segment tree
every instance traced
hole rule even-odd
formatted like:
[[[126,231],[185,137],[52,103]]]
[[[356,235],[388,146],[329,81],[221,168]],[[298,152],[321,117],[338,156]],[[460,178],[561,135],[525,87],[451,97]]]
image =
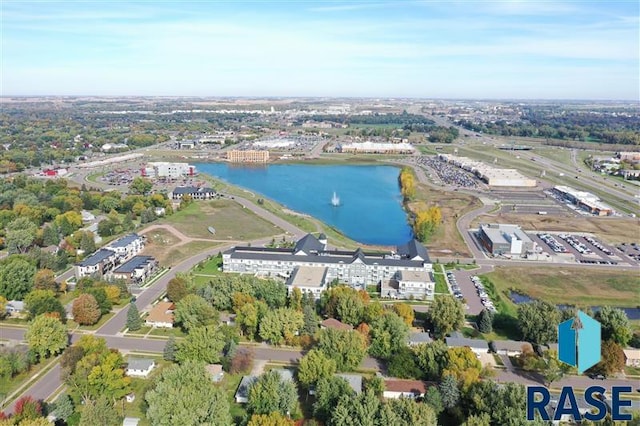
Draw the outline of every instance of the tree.
[[[92,253],[96,251],[95,238],[93,233],[89,231],[84,231],[86,232],[82,232],[80,242],[79,248],[86,254]]]
[[[26,308],[29,312],[30,318],[32,319],[41,314],[51,314],[58,318],[61,322],[66,323],[66,311],[61,302],[57,299],[52,291],[48,290],[34,290],[25,296],[24,300]]]
[[[386,387],[384,380],[382,377],[376,375],[369,378],[365,380],[364,386],[364,390],[372,392],[378,397],[382,397]]]
[[[493,316],[494,318],[493,312],[485,308],[479,314],[477,322],[478,328],[481,333],[491,333],[493,330]]]
[[[428,319],[434,327],[436,336],[440,339],[452,331],[460,329],[463,325],[465,320],[464,313],[464,308],[461,302],[460,302],[451,296],[450,295],[437,297],[433,302],[428,312]]]
[[[289,308],[279,308],[277,309],[268,311],[260,321],[259,330],[259,334],[262,339],[270,342],[275,345],[279,345],[286,341],[290,341],[300,330],[304,324],[303,316],[301,312],[296,311]]]
[[[224,335],[217,326],[200,326],[192,329],[188,336],[176,344],[176,351],[175,358],[180,364],[190,361],[196,361],[210,364],[219,362],[221,358],[223,349],[225,345]]]
[[[275,370],[271,370],[261,376],[253,383],[249,389],[247,409],[252,414],[268,414],[272,412],[279,412],[288,416],[295,408],[298,398],[298,394],[295,384],[291,381],[283,379],[279,373]]]
[[[415,314],[413,308],[409,304],[405,303],[396,303],[392,306],[394,311],[407,325],[407,326],[411,327],[415,318]]]
[[[470,415],[467,419],[463,425],[464,426],[490,426],[491,424],[491,417],[486,413],[482,413],[478,415]]]
[[[153,186],[153,183],[147,179],[143,177],[135,177],[129,186],[129,190],[131,194],[137,194],[144,195],[150,192]]]
[[[10,256],[0,261],[0,295],[4,296],[7,300],[23,300],[27,293],[31,291],[33,285],[33,281],[36,271],[36,267],[22,257],[16,256]]]
[[[405,426],[422,425],[437,425],[436,413],[430,405],[415,401],[409,398],[401,398],[388,401],[389,408],[394,412],[398,420],[398,424]]]
[[[298,381],[306,388],[308,388],[322,378],[327,378],[332,376],[336,371],[336,363],[322,352],[312,348],[300,361],[298,369]]]
[[[443,407],[447,409],[451,409],[457,405],[460,398],[460,390],[459,392],[457,381],[453,375],[448,374],[443,377],[442,381],[439,386],[440,393]]]
[[[370,324],[383,315],[385,310],[381,303],[377,301],[374,301],[365,306],[364,313],[364,319],[363,317],[364,322]]]
[[[163,359],[169,361],[175,361],[176,349],[176,343],[175,336],[170,336],[170,337],[167,341],[163,350]]]
[[[366,339],[359,333],[352,330],[345,330],[325,329],[320,332],[317,348],[321,351],[329,358],[336,362],[336,367],[338,371],[351,371],[357,368],[360,364],[366,353]]]
[[[547,424],[537,420],[531,421],[526,421],[526,407],[527,403],[526,394],[526,390],[524,386],[516,383],[505,383],[499,385],[491,381],[481,381],[472,385],[468,392],[466,397],[468,413],[472,416],[486,418],[486,414],[490,419],[490,423],[471,423],[485,425],[489,424],[494,425],[498,425],[507,424],[516,426],[537,425]]]
[[[383,359],[388,359],[405,346],[409,333],[409,328],[402,318],[393,312],[388,312],[372,323],[370,332],[371,340],[371,345],[368,351],[372,356]]]
[[[49,269],[42,269],[38,270],[34,276],[34,289],[45,290],[57,291],[58,286],[55,280],[55,275],[53,271]]]
[[[470,385],[480,379],[480,375],[482,371],[482,365],[474,353],[467,347],[457,347],[453,348],[449,348],[447,351],[442,373],[443,375],[452,375],[462,387],[462,390],[467,390]]]
[[[115,285],[108,285],[104,287],[103,288],[107,299],[112,305],[119,302],[121,294],[121,289],[119,286]]]
[[[31,220],[26,217],[19,217],[7,224],[6,229],[5,245],[6,245],[10,254],[19,254],[26,253],[28,249],[32,246],[35,240],[38,227]]]
[[[302,310],[302,299],[303,297],[302,292],[298,287],[294,287],[289,297],[289,307],[295,310],[300,311]]]
[[[278,412],[273,412],[269,414],[255,414],[252,416],[246,426],[294,426],[294,422]]]
[[[358,293],[354,291],[341,294],[337,299],[336,308],[336,316],[343,322],[355,326],[362,322],[364,310],[364,303]]]
[[[442,400],[442,396],[438,387],[434,386],[430,386],[427,390],[424,397],[424,402],[432,408],[436,415],[439,415],[444,409],[443,401]]]
[[[116,426],[121,425],[123,420],[119,411],[115,408],[114,403],[104,396],[101,396],[94,400],[92,399],[85,400],[83,409],[82,410],[79,425],[82,426],[93,426],[97,425],[108,426]]]
[[[408,347],[404,346],[394,353],[394,355],[389,358],[388,367],[388,372],[390,376],[405,379],[417,379],[421,378],[423,373],[417,365],[413,351]]]
[[[58,397],[55,402],[55,413],[57,418],[61,419],[66,422],[68,418],[72,416],[75,410],[75,407],[72,398],[66,393],[64,393]]]
[[[111,311],[112,305],[111,301],[108,299],[106,291],[104,287],[91,287],[84,290],[85,293],[92,295],[95,299],[97,303],[100,310],[101,315],[105,315]]]
[[[219,314],[206,300],[199,296],[191,294],[181,299],[176,305],[175,314],[175,322],[181,326],[185,331],[189,331],[195,328],[210,325],[219,322]]]
[[[448,346],[442,341],[435,341],[428,344],[422,344],[418,345],[413,348],[416,357],[416,361],[419,367],[424,373],[425,377],[429,380],[439,380],[443,369],[447,361],[447,356]]]
[[[380,412],[381,404],[380,400],[371,392],[365,392],[358,395],[354,398],[343,396],[339,399],[337,405],[332,412],[330,424],[334,426],[363,425],[375,425]],[[394,416],[394,424],[399,425],[396,416]]]
[[[313,413],[316,418],[326,423],[331,417],[331,413],[337,405],[339,400],[344,396],[348,398],[354,397],[355,393],[352,389],[349,384],[343,377],[333,376],[332,377],[320,379],[316,386],[315,395],[316,399],[313,405]]]
[[[101,316],[101,312],[97,302],[94,296],[90,294],[82,294],[74,300],[72,307],[72,312],[74,317],[74,321],[82,325],[92,325],[98,322]]]
[[[602,343],[601,359],[599,363],[594,366],[591,370],[606,377],[618,373],[624,369],[625,363],[625,356],[622,347],[612,340],[608,340]]]
[[[248,337],[252,339],[255,338],[255,335],[258,329],[259,317],[259,313],[257,305],[252,303],[247,303],[242,306],[237,312],[236,318],[236,322],[240,327],[243,333]]]
[[[15,406],[13,420],[14,424],[20,424],[25,421],[32,420],[42,417],[42,405],[39,401],[35,400],[31,396],[27,395],[17,400]]]
[[[31,351],[37,354],[40,360],[42,360],[50,356],[59,354],[68,346],[68,335],[65,327],[58,319],[45,315],[39,315],[30,324],[25,335],[25,338]]]
[[[139,330],[142,326],[142,321],[139,312],[135,303],[131,301],[127,314],[127,318],[126,327],[131,331],[135,331]]]
[[[254,357],[254,353],[253,349],[249,348],[240,348],[235,351],[231,359],[230,370],[231,374],[244,373],[250,371],[253,365]]]
[[[536,301],[524,304],[521,304],[518,308],[518,325],[524,340],[537,344],[545,345],[556,340],[557,328],[560,318],[560,314],[558,310],[555,306],[543,301]]]
[[[442,214],[440,208],[437,206],[432,206],[425,210],[421,210],[416,213],[416,217],[414,223],[414,232],[418,240],[425,243],[435,231],[442,221]]]
[[[43,246],[50,246],[54,245],[57,246],[60,242],[60,236],[58,228],[53,224],[43,227]]]
[[[312,336],[317,332],[318,326],[318,317],[315,310],[315,307],[311,305],[305,304],[302,309],[303,315],[303,326],[301,330],[301,334]]]
[[[189,294],[186,279],[178,277],[174,277],[168,282],[167,287],[167,296],[172,302],[177,303],[184,297]]]
[[[122,356],[117,350],[107,350],[105,351],[95,352],[91,350],[86,352],[82,359],[76,364],[75,371],[68,377],[67,382],[79,395],[82,398],[86,400],[87,398],[95,400],[101,397],[105,397],[112,401],[120,399],[131,392],[131,378],[126,376],[123,366],[124,362]]]
[[[632,332],[628,317],[623,310],[609,306],[603,306],[595,315],[595,319],[601,323],[603,340],[612,340],[623,347],[627,346],[632,337]]]

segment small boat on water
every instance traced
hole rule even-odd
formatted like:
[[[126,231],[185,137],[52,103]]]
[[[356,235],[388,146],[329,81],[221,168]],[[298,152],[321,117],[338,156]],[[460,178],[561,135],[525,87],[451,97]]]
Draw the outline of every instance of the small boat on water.
[[[340,205],[340,199],[337,195],[335,191],[334,190],[333,195],[331,201],[332,206],[336,207]]]
[[[215,234],[215,232],[216,232],[214,227],[209,226],[208,229],[208,230],[211,234]]]

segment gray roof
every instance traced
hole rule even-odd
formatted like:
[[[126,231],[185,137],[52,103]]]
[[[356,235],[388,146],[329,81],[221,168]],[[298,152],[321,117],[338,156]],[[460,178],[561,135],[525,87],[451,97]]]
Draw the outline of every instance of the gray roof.
[[[410,343],[418,344],[423,343],[431,343],[434,341],[433,340],[428,333],[424,332],[415,332],[410,334],[407,341]]]
[[[324,246],[316,237],[311,234],[307,234],[297,242],[294,248],[293,252],[296,253],[300,251],[304,252],[308,255],[314,252],[319,252],[324,250]]]
[[[135,370],[146,370],[152,366],[155,363],[153,359],[141,358],[129,358],[128,361],[128,369]]]
[[[518,225],[502,224],[481,224],[481,229],[490,240],[495,244],[497,243],[502,244],[509,244],[509,242],[506,238],[505,235],[513,234],[520,240],[526,243],[530,243],[531,239],[526,234]]]
[[[247,376],[243,376],[241,381],[235,394],[235,398],[241,397],[248,398],[249,389],[258,378],[258,376],[249,375]]]
[[[110,247],[125,247],[127,246],[134,241],[138,239],[141,239],[141,237],[135,233],[134,233],[127,235],[109,244]]]
[[[487,341],[479,339],[464,338],[446,337],[446,342],[447,346],[452,347],[467,347],[479,349],[485,349],[488,351],[489,347]]]
[[[498,351],[504,350],[511,351],[522,351],[522,347],[526,345],[526,346],[532,350],[532,345],[528,342],[524,341],[502,340],[497,340],[490,343],[493,350]]]
[[[412,239],[404,245],[398,246],[398,254],[404,257],[411,259],[415,259],[422,260],[426,262],[430,262],[428,253],[425,247],[416,239]]]
[[[117,273],[130,273],[143,266],[149,263],[154,261],[154,258],[150,256],[135,256],[112,272]]]
[[[283,368],[276,368],[276,369],[271,370],[276,372],[279,374],[282,381],[289,382],[293,381],[294,374],[292,370],[291,369]]]
[[[205,193],[214,194],[216,193],[214,189],[207,187],[180,186],[175,188],[172,192],[174,194],[186,194]]]
[[[82,261],[78,265],[83,267],[90,266],[95,266],[99,264],[108,258],[114,255],[114,251],[106,249],[100,249]]]
[[[361,375],[351,374],[335,374],[336,377],[340,377],[344,379],[348,382],[350,386],[356,393],[356,394],[360,394],[362,391],[363,379]]]

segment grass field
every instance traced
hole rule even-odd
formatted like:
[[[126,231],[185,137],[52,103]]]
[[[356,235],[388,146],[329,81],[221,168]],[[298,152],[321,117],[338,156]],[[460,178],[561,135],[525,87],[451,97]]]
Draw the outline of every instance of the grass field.
[[[516,224],[522,226],[526,230],[536,230],[566,232],[584,232],[596,234],[600,240],[613,244],[624,242],[638,242],[638,232],[630,232],[630,230],[636,229],[640,229],[640,219],[636,218],[614,218],[582,217],[574,218],[555,216],[543,216],[532,214],[527,215],[523,214],[500,213],[480,216],[474,220],[471,226],[476,227],[481,223],[486,223],[491,222]]]
[[[444,273],[438,272],[434,272],[435,286],[435,293],[441,293],[448,294],[448,287],[447,287],[445,278]]]
[[[513,305],[509,298],[509,291],[512,289],[523,294],[555,304],[568,304],[586,306],[595,306],[610,305],[622,307],[634,307],[638,305],[638,289],[640,285],[640,279],[635,271],[612,271],[608,269],[582,268],[532,268],[510,267],[496,267],[494,271],[485,275],[495,286],[496,295],[505,303]]]
[[[159,223],[169,223],[188,237],[210,239],[247,240],[251,240],[280,234],[285,232],[232,200],[221,199],[209,201],[193,202],[184,209],[177,212]],[[209,225],[217,230],[214,236],[208,230]]]
[[[162,266],[173,266],[185,259],[206,250],[216,247],[220,243],[204,241],[194,241],[179,245],[181,240],[169,231],[164,229],[156,229],[143,234],[147,236],[147,243],[142,254],[153,256],[159,261]]]
[[[409,203],[410,210],[415,211],[426,208],[434,204],[439,206],[442,212],[443,223],[430,238],[426,245],[429,250],[431,258],[435,260],[440,256],[451,256],[470,257],[471,255],[456,227],[456,223],[459,217],[463,215],[468,211],[472,210],[481,206],[481,202],[476,198],[467,194],[456,192],[449,192],[436,189],[426,185],[418,185],[416,189],[416,194],[415,201]]]

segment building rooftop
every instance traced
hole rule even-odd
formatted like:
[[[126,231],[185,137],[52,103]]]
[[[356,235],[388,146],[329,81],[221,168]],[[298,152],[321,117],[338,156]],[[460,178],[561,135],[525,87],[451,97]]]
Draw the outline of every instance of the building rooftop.
[[[246,398],[248,397],[249,389],[258,378],[258,376],[249,375],[243,376],[235,394],[235,398],[241,397]]]
[[[363,376],[355,374],[350,374],[338,373],[334,376],[344,378],[348,382],[350,387],[354,390],[356,394],[360,394],[362,392],[363,382]]]
[[[415,380],[388,379],[384,381],[385,385],[385,390],[391,392],[397,392],[412,393],[416,395],[422,395],[426,393],[428,386],[426,382]]]
[[[145,319],[148,322],[160,322],[173,323],[174,319],[173,310],[176,308],[172,302],[158,302],[150,311],[148,315]]]
[[[141,267],[142,267],[156,260],[151,256],[140,256],[135,256],[128,261],[123,264],[113,271],[115,273],[130,273]]]
[[[109,244],[109,247],[125,247],[132,243],[133,242],[142,238],[137,234],[133,233],[128,235],[127,235]]]
[[[504,236],[513,234],[520,240],[526,243],[533,242],[523,230],[518,225],[506,224],[481,224],[481,229],[493,243],[509,244],[509,242]]]
[[[290,287],[322,287],[325,283],[325,279],[327,272],[327,267],[319,267],[297,266],[293,271],[290,280]]]
[[[329,318],[321,322],[321,326],[325,328],[330,328],[340,330],[353,330],[353,327],[351,325],[343,323],[340,321],[336,319],[332,318]]]
[[[492,350],[493,348],[496,352],[504,350],[511,351],[523,351],[523,349],[533,351],[532,345],[528,342],[524,341],[502,340],[498,340],[491,342]]]
[[[485,349],[488,351],[489,347],[487,341],[479,339],[475,339],[460,337],[462,338],[454,337],[446,337],[445,341],[446,341],[447,346],[452,347],[468,347],[478,349]]]
[[[308,255],[315,252],[320,252],[325,249],[324,245],[316,237],[311,234],[308,234],[299,240],[298,240],[293,250],[293,253],[303,252]]]
[[[153,366],[155,363],[153,359],[143,358],[128,358],[127,368],[133,370],[146,370]]]
[[[414,332],[409,335],[408,339],[408,343],[412,344],[431,343],[433,342],[433,340],[428,333],[424,332]]]
[[[427,250],[418,240],[413,239],[408,242],[398,247],[398,254],[409,259],[414,260],[421,260],[426,262],[430,262]]]
[[[431,277],[427,271],[400,271],[399,276],[400,281],[423,282],[431,282]]]
[[[172,190],[173,194],[185,194],[204,193],[215,194],[216,192],[214,189],[207,187],[181,186],[177,186],[173,191]]]
[[[82,267],[91,266],[95,266],[107,259],[115,254],[114,251],[104,248],[97,251],[83,260],[78,265]]]

